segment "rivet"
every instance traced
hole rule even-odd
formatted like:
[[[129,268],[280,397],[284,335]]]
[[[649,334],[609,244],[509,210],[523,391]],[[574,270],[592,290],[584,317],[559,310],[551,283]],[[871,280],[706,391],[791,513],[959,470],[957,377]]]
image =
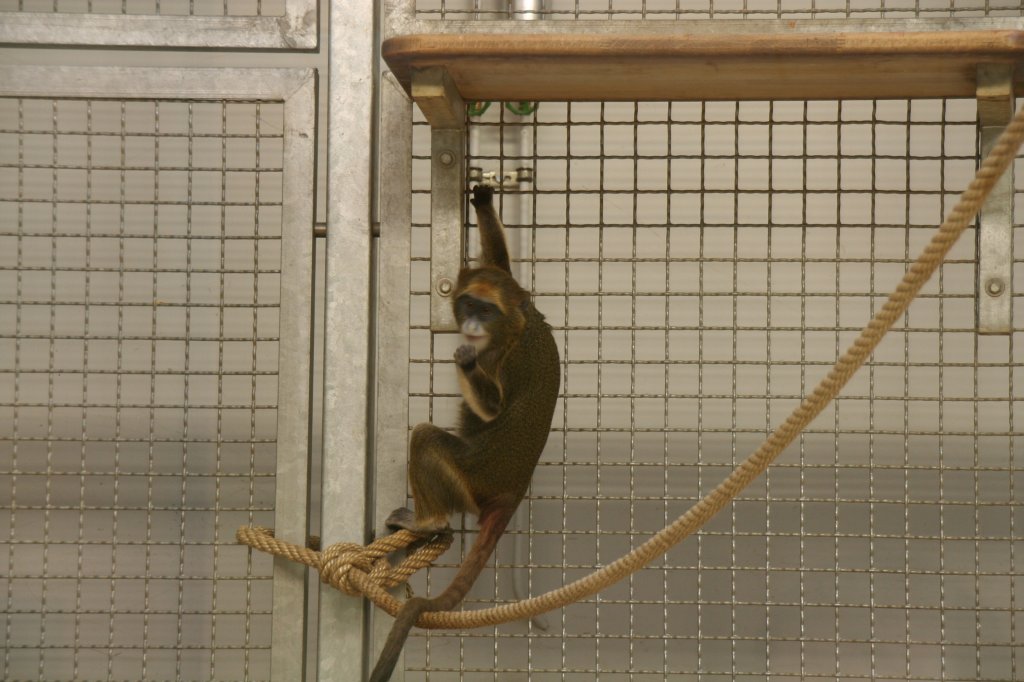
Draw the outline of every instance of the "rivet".
[[[450,279],[446,278],[442,278],[438,280],[436,287],[438,293],[442,296],[448,296],[452,293],[453,289],[453,283]]]
[[[986,292],[991,296],[995,297],[999,296],[1004,292],[1005,284],[1001,278],[996,277],[988,280],[985,286]]]
[[[455,161],[455,156],[453,152],[446,150],[440,152],[438,157],[440,162],[443,166],[452,166]]]

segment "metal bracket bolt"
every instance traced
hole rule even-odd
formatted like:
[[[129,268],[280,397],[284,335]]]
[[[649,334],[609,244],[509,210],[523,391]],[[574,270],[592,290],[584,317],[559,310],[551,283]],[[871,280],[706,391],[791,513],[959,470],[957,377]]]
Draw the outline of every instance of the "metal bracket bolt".
[[[450,296],[454,289],[454,284],[448,277],[443,277],[437,281],[436,289],[439,295],[446,297]]]
[[[985,290],[991,297],[999,297],[1005,290],[1005,282],[1000,278],[992,278],[986,282]]]

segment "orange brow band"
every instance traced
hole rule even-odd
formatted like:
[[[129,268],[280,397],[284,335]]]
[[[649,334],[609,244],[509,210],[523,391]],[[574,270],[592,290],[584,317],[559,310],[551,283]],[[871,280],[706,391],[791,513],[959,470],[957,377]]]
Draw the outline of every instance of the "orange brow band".
[[[471,282],[466,288],[465,292],[479,299],[496,305],[503,314],[507,314],[507,310],[501,299],[499,290],[494,286],[484,282]]]

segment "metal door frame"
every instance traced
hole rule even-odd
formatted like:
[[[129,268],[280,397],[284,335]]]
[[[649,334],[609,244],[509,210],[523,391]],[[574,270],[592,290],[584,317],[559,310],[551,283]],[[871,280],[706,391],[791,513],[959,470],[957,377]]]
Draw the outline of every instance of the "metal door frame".
[[[47,46],[86,46],[152,48],[210,48],[308,50],[314,49],[318,46],[319,28],[318,23],[319,9],[317,0],[285,0],[285,10],[282,16],[225,16],[129,15],[23,12],[0,12],[0,45]]]
[[[313,269],[317,77],[315,69],[184,69],[113,67],[21,67],[0,67],[0,97],[45,97],[280,101],[284,103],[283,191],[281,237],[281,273],[277,432],[275,527],[281,537],[306,538],[310,447]],[[301,680],[305,661],[307,567],[279,558],[274,563],[271,670],[273,679]]]

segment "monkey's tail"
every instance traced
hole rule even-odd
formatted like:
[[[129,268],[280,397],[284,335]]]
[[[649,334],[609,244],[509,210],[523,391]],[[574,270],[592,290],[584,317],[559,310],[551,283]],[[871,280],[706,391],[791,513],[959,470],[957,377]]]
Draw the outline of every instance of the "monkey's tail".
[[[441,594],[433,598],[410,598],[399,611],[376,665],[370,675],[369,682],[385,682],[390,679],[402,648],[415,622],[422,613],[451,610],[462,601],[482,571],[512,516],[510,512],[503,510],[480,518],[480,529],[475,541],[453,580]]]
[[[410,598],[405,603],[397,615],[391,630],[384,645],[376,665],[370,675],[369,682],[385,682],[390,679],[405,641],[411,629],[421,613],[427,610],[429,600],[422,598]]]

